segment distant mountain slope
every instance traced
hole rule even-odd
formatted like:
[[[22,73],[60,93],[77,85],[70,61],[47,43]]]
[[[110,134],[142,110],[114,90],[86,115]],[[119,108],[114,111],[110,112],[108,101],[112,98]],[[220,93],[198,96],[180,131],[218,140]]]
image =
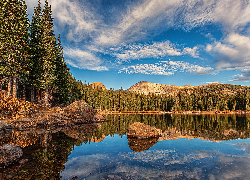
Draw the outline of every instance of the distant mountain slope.
[[[156,83],[153,83],[145,81],[141,81],[137,83],[129,88],[128,91],[133,92],[143,93],[146,95],[153,93],[157,95],[162,94],[166,94],[170,95],[178,93],[180,90],[184,90],[189,94],[193,93],[195,91],[217,92],[216,91],[224,92],[224,94],[232,94],[236,93],[236,90],[247,88],[249,92],[249,86],[232,85],[228,84],[224,84],[216,83],[205,85],[194,86],[190,85],[180,86],[172,85],[168,85]]]
[[[129,88],[128,91],[135,92],[144,93],[146,95],[150,94],[148,93],[161,94],[171,94],[175,92],[177,92],[181,89],[185,88],[189,89],[194,87],[189,85],[185,86],[167,85],[163,84],[147,82],[148,81],[141,81],[137,83]]]
[[[89,85],[94,89],[98,89],[107,90],[105,86],[100,82],[95,82]]]

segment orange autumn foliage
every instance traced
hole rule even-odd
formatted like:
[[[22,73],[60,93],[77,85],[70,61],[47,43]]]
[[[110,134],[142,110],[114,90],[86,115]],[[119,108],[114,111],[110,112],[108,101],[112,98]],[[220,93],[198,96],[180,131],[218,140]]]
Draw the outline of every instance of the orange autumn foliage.
[[[31,114],[37,111],[38,107],[36,104],[22,100],[16,99],[18,98],[13,98],[12,96],[8,96],[6,92],[3,90],[1,91],[0,92],[0,120],[3,119],[17,119]]]

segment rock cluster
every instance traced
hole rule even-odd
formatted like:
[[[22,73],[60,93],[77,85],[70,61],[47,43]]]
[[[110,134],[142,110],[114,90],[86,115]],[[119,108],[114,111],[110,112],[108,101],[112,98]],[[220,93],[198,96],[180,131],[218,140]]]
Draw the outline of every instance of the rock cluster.
[[[0,146],[0,168],[4,168],[6,166],[12,165],[11,164],[16,162],[23,154],[22,149],[18,146],[11,145],[7,144],[6,144],[2,146]]]
[[[33,116],[31,117],[26,117],[18,119],[19,120],[11,121],[10,123],[13,127],[22,128],[34,127],[43,126],[61,126],[76,125],[89,123],[100,122],[105,121],[105,118],[102,116],[84,101],[80,100],[75,102],[64,108],[60,108],[58,107],[40,111]]]

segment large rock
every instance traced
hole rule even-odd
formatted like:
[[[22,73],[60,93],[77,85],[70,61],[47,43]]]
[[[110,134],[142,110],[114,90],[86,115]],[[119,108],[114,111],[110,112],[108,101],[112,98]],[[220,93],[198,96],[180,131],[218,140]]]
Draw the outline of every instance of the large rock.
[[[0,122],[0,132],[2,130],[11,129],[12,127],[12,126],[5,123],[1,121]]]
[[[89,86],[93,88],[94,89],[96,89],[107,90],[105,86],[100,82],[95,82],[89,85]]]
[[[3,167],[11,165],[11,164],[16,162],[23,154],[22,149],[18,146],[10,145],[8,144],[4,144],[6,145],[0,146],[0,168],[4,168]]]
[[[127,135],[128,138],[136,138],[140,139],[149,138],[158,138],[160,136],[157,129],[154,127],[152,127],[143,123],[137,122],[134,123],[129,126],[129,131]]]
[[[158,142],[158,139],[160,135],[158,130],[154,127],[139,122],[135,122],[129,126],[129,131],[127,135],[128,140],[130,149],[136,152],[139,152],[147,150]]]
[[[78,124],[87,123],[98,122],[105,120],[105,118],[101,115],[89,105],[84,101],[82,99],[71,104],[63,109],[64,113],[62,114],[65,115],[69,118],[73,124]]]

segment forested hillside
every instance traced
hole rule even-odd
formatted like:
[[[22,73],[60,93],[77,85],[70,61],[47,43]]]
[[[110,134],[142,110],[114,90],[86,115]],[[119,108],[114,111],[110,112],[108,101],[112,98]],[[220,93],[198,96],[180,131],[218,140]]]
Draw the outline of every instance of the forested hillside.
[[[225,84],[215,84],[199,86],[194,87],[188,86],[185,88],[179,88],[179,90],[174,89],[173,92],[166,94],[158,94],[152,93],[146,94],[134,92],[129,91],[121,89],[115,92],[114,89],[106,90],[99,88],[98,89],[94,88],[90,85],[84,84],[81,82],[77,82],[77,90],[79,95],[80,93],[80,98],[85,101],[95,109],[103,110],[116,111],[150,111],[154,110],[171,111],[208,111],[237,110],[250,110],[250,87],[244,86]]]

